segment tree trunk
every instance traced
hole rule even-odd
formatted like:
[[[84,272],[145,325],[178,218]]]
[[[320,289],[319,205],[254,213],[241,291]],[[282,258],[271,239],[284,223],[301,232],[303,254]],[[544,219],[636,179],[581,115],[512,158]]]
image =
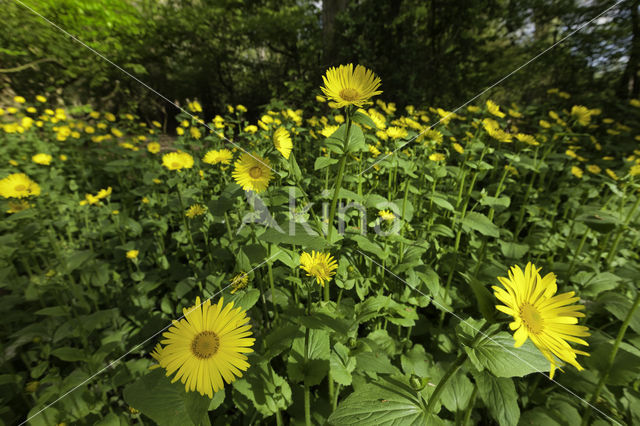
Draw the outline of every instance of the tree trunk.
[[[326,67],[330,65],[333,65],[337,58],[337,47],[335,33],[336,29],[335,25],[338,14],[346,9],[348,0],[323,0],[322,5],[323,44],[323,65]]]
[[[620,80],[617,92],[619,99],[637,98],[640,93],[640,79],[638,75],[640,62],[640,24],[638,14],[638,9],[640,6],[640,0],[636,0],[630,3],[630,11],[632,31],[632,39],[629,51],[629,58],[624,72]]]

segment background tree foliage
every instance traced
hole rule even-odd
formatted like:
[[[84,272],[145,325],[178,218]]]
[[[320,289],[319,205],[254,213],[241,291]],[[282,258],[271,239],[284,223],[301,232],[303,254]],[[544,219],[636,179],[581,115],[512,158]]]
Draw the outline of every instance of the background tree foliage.
[[[198,98],[203,103],[206,117],[222,109],[225,103],[244,103],[251,110],[277,99],[307,106],[309,90],[317,90],[320,73],[328,66],[349,62],[359,62],[375,70],[384,82],[384,90],[401,104],[438,104],[451,109],[480,92],[615,4],[611,1],[547,0],[422,1],[416,0],[335,0],[319,2],[308,0],[183,0],[160,2],[149,0],[44,0],[29,6],[166,96],[183,104],[186,99]],[[0,0],[4,14],[4,31],[0,32],[0,74],[4,85],[24,94],[55,88],[80,102],[90,101],[115,110],[135,110],[148,118],[173,117],[172,107],[110,64],[85,49],[14,0]],[[639,2],[626,0],[494,88],[492,96],[499,100],[532,102],[545,96],[549,87],[562,87],[577,95],[579,101],[633,97],[639,94],[638,69],[640,57]]]

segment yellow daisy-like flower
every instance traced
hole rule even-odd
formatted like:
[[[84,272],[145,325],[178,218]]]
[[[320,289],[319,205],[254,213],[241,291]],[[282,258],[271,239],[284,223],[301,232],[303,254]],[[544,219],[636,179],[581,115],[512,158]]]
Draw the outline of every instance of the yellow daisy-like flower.
[[[37,101],[41,103],[43,103],[47,101],[47,98],[41,95],[37,95],[36,98]]]
[[[9,204],[9,210],[7,210],[7,213],[16,213],[30,208],[33,206],[26,201],[27,200],[12,201],[10,200],[8,204]]]
[[[181,170],[184,168],[192,168],[194,163],[193,157],[190,154],[180,151],[168,153],[163,155],[162,160],[163,166],[170,170]]]
[[[371,97],[381,94],[383,92],[377,90],[381,83],[380,78],[374,75],[372,71],[365,68],[364,66],[358,65],[353,70],[353,64],[342,65],[337,68],[333,67],[328,70],[323,78],[324,86],[320,88],[327,98],[335,102],[333,107],[340,108],[350,105],[355,105],[360,108],[368,102]]]
[[[44,165],[50,165],[50,164],[52,160],[52,156],[48,154],[42,153],[38,153],[32,157],[32,161],[37,164]]]
[[[135,259],[137,258],[139,254],[139,250],[130,250],[126,252],[126,257],[129,259]]]
[[[329,137],[338,130],[339,126],[337,125],[328,125],[323,128],[320,133],[325,137],[327,138]]]
[[[251,155],[244,153],[235,163],[232,175],[235,181],[241,186],[243,190],[250,190],[259,193],[266,190],[272,177],[269,160],[258,157],[255,153]]]
[[[335,271],[338,266],[336,260],[332,257],[330,253],[324,253],[313,251],[311,254],[303,252],[300,258],[300,268],[307,272],[307,276],[313,276],[324,288],[324,281],[331,281],[331,277],[335,275]]]
[[[29,178],[25,173],[14,173],[0,180],[0,196],[7,198],[23,198],[31,196],[36,196],[40,195],[40,186]]]
[[[372,154],[374,158],[380,155],[381,153],[376,146],[372,145],[368,145],[368,149],[371,154]]]
[[[584,106],[574,105],[571,111],[571,115],[576,121],[576,122],[582,126],[586,126],[590,123],[592,114],[590,109]]]
[[[161,145],[157,142],[151,142],[147,145],[147,149],[149,153],[155,154],[159,152],[161,148]]]
[[[112,193],[112,187],[108,187],[107,189],[102,189],[96,194],[96,198],[101,199],[105,198],[111,195]]]
[[[237,291],[247,287],[248,283],[248,275],[245,273],[241,273],[237,275],[231,280],[232,289],[230,293],[234,295]]]
[[[393,126],[386,129],[386,132],[389,137],[393,139],[402,139],[406,137],[407,137],[408,133],[406,129],[399,127]]]
[[[576,166],[572,166],[571,171],[572,174],[578,178],[582,178],[584,173],[583,170]]]
[[[630,176],[636,176],[640,175],[640,164],[638,164],[633,166],[632,166],[629,171]]]
[[[608,168],[605,171],[609,177],[616,181],[620,179],[619,178],[616,173],[612,170]]]
[[[273,142],[276,149],[282,154],[285,159],[289,158],[293,145],[289,132],[283,127],[279,127],[274,133],[273,138]]]
[[[389,210],[382,210],[378,212],[378,214],[382,220],[388,221],[392,221],[394,220],[396,216],[395,217],[394,213]]]
[[[513,317],[514,321],[510,323],[510,329],[515,331],[514,335],[515,347],[520,347],[529,337],[536,346],[550,363],[550,378],[553,378],[559,359],[576,367],[579,371],[583,369],[576,360],[577,353],[588,357],[588,353],[574,349],[567,341],[589,346],[587,342],[580,338],[590,335],[587,327],[577,325],[578,317],[585,317],[584,313],[580,312],[585,307],[581,305],[570,305],[579,300],[573,291],[557,295],[556,275],[550,272],[542,278],[539,272],[541,268],[537,268],[530,262],[526,265],[524,273],[519,266],[513,266],[509,272],[509,278],[497,277],[504,288],[493,286],[494,294],[504,305],[495,305],[498,310]]]
[[[168,376],[176,372],[172,382],[181,381],[185,386],[186,391],[195,391],[212,398],[214,393],[224,388],[224,382],[230,384],[250,367],[245,353],[253,352],[254,338],[249,337],[252,333],[246,311],[239,307],[234,308],[233,301],[225,306],[222,298],[213,307],[209,299],[202,304],[198,296],[194,307],[183,309],[184,318],[178,321],[174,320],[171,328],[162,335],[165,339],[160,342],[166,346],[156,349],[156,358]]]
[[[220,150],[211,150],[206,153],[203,159],[203,162],[213,165],[218,164],[230,164],[233,157],[233,153],[227,149],[222,149]]]
[[[499,107],[496,103],[491,100],[487,100],[486,103],[487,110],[493,115],[494,115],[500,118],[505,118],[505,113],[501,112]]]
[[[15,96],[14,99],[15,102],[20,103],[25,103],[26,101],[26,99],[24,97],[20,96]]]
[[[187,217],[191,219],[197,216],[198,216],[202,215],[206,213],[206,207],[203,206],[199,204],[195,204],[191,206],[190,206],[185,214]]]
[[[463,154],[464,152],[464,148],[458,143],[453,143],[452,145],[455,151],[456,151],[460,154]]]
[[[431,153],[428,158],[432,161],[437,162],[443,161],[445,159],[445,155],[441,153]]]
[[[520,133],[519,133],[515,135],[515,136],[518,141],[526,143],[530,145],[535,146],[539,145],[539,142],[531,135]]]
[[[599,166],[594,164],[591,164],[586,167],[588,171],[594,174],[598,174],[601,172],[601,168]]]

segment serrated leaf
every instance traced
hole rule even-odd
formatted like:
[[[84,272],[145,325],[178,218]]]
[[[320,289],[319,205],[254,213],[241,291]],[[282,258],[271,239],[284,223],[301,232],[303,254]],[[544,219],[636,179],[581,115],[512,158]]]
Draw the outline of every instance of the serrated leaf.
[[[477,231],[484,235],[497,238],[500,236],[499,228],[494,224],[491,221],[488,217],[480,213],[474,212],[469,212],[462,221],[462,225],[469,228]]]
[[[309,332],[309,338],[306,359],[305,356],[305,337],[295,339],[292,345],[291,351],[288,358],[287,367],[289,378],[295,382],[300,382],[304,381],[307,385],[312,386],[319,384],[324,378],[328,372],[330,355],[329,334],[326,330],[311,329]]]
[[[349,354],[349,349],[344,345],[338,342],[335,345],[330,357],[330,366],[333,380],[342,385],[347,386],[351,385],[352,379],[351,373],[356,369],[356,359]]]
[[[486,372],[473,373],[478,389],[478,393],[488,409],[492,417],[502,426],[510,426],[518,424],[520,413],[519,407],[517,402],[518,396],[512,379],[508,378],[497,378]]]
[[[336,158],[321,156],[316,159],[314,165],[314,170],[320,170],[325,168],[331,165],[338,163],[339,160]]]

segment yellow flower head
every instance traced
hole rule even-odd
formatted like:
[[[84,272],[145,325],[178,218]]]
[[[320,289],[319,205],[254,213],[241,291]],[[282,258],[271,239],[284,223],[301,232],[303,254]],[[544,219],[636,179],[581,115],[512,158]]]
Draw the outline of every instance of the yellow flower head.
[[[586,107],[582,106],[574,105],[571,111],[571,115],[576,121],[576,122],[582,126],[586,126],[590,123],[592,112]]]
[[[41,95],[37,95],[36,98],[37,101],[41,103],[43,103],[47,101],[47,98]]]
[[[576,166],[572,166],[571,171],[572,174],[578,178],[582,178],[584,173],[583,170]]]
[[[636,164],[630,168],[629,173],[632,176],[636,176],[640,175],[640,164]]]
[[[619,178],[616,173],[612,170],[608,168],[605,171],[609,177],[616,181],[620,179]]]
[[[458,143],[453,143],[452,145],[455,151],[456,151],[460,154],[463,154],[464,152],[464,148]]]
[[[23,198],[31,196],[36,196],[40,195],[40,186],[29,178],[25,173],[14,173],[0,180],[0,196],[7,198]]]
[[[135,259],[138,257],[139,251],[140,250],[130,250],[126,252],[126,257],[129,259]]]
[[[520,347],[529,338],[550,363],[550,378],[553,378],[559,359],[574,366],[579,370],[583,369],[576,359],[577,353],[588,356],[587,352],[580,351],[571,347],[568,341],[588,346],[587,342],[580,338],[590,335],[587,327],[577,325],[578,317],[585,317],[584,313],[580,312],[585,307],[581,305],[571,305],[580,298],[574,297],[575,293],[571,292],[555,295],[557,291],[556,277],[554,273],[549,273],[543,277],[539,274],[540,268],[536,268],[530,261],[523,272],[519,266],[513,266],[508,274],[509,278],[497,277],[504,288],[493,286],[494,294],[505,305],[495,305],[498,310],[513,317],[514,321],[510,323],[510,329],[515,331],[514,335],[515,347]]]
[[[101,189],[96,196],[98,199],[102,199],[107,197],[111,195],[112,193],[112,187],[108,187],[107,189]]]
[[[149,153],[155,154],[159,152],[161,148],[161,145],[157,142],[151,142],[147,145],[147,149]]]
[[[248,283],[248,275],[245,273],[240,273],[235,276],[231,281],[232,289],[230,293],[234,295],[237,291],[247,287]]]
[[[8,202],[9,206],[9,210],[7,210],[7,213],[16,213],[30,208],[33,205],[29,204],[26,200],[13,201],[11,200]]]
[[[526,143],[530,145],[535,146],[539,145],[539,142],[531,135],[520,133],[519,133],[515,135],[515,136],[518,141]]]
[[[330,253],[324,253],[313,251],[311,254],[303,252],[300,258],[301,267],[300,268],[307,272],[307,276],[311,276],[315,278],[324,288],[324,281],[330,281],[331,277],[335,275],[337,267],[337,263]]]
[[[220,150],[211,150],[206,153],[203,159],[203,162],[209,164],[213,165],[218,164],[230,164],[233,157],[233,155],[231,151],[227,149],[222,149]]]
[[[327,138],[329,137],[338,130],[339,126],[337,125],[328,125],[322,129],[320,133],[325,137]]]
[[[496,116],[500,118],[505,118],[505,113],[501,112],[499,106],[491,100],[487,100],[486,103],[487,109],[491,114]]]
[[[429,155],[429,160],[436,162],[439,162],[444,160],[445,159],[445,155],[441,153],[433,153]]]
[[[184,168],[192,168],[194,163],[193,157],[190,154],[180,151],[168,153],[163,155],[162,160],[163,166],[170,170],[181,170]]]
[[[382,210],[378,212],[378,214],[382,220],[388,221],[392,221],[394,220],[396,216],[395,217],[394,213],[389,210]]]
[[[276,149],[283,155],[285,159],[289,158],[293,145],[289,132],[283,127],[279,127],[274,133],[273,138],[273,142]]]
[[[199,216],[205,214],[207,209],[203,206],[199,204],[195,204],[191,206],[190,206],[185,214],[187,217],[191,219],[197,216]]]
[[[52,156],[48,154],[42,153],[38,153],[32,157],[32,161],[37,164],[44,165],[50,165],[50,164],[52,160]]]
[[[15,102],[20,103],[21,103],[21,104],[26,102],[26,99],[24,97],[20,96],[15,96],[14,99]]]
[[[380,78],[375,76],[373,72],[358,64],[353,70],[353,64],[342,65],[337,68],[333,67],[328,70],[323,78],[324,86],[320,88],[327,98],[334,101],[334,107],[341,108],[350,105],[355,105],[361,107],[367,103],[371,97],[381,94],[383,92],[377,90],[381,83]]]
[[[591,164],[586,167],[588,171],[594,174],[598,174],[601,172],[601,168],[599,166],[594,164]]]
[[[243,190],[250,190],[259,193],[266,190],[272,177],[269,160],[258,157],[255,153],[251,155],[244,153],[235,163],[232,175],[235,181],[241,186]]]
[[[402,139],[406,137],[407,137],[408,133],[406,129],[399,127],[393,126],[386,129],[386,132],[389,137],[393,139]]]
[[[183,309],[184,318],[178,321],[173,320],[173,326],[163,334],[164,340],[160,341],[165,347],[156,348],[154,357],[167,372],[167,376],[177,372],[172,382],[181,381],[185,386],[185,391],[195,391],[212,398],[214,393],[224,388],[223,380],[229,384],[250,367],[245,353],[253,352],[254,338],[249,337],[252,333],[246,311],[239,307],[234,308],[233,301],[225,306],[223,298],[213,306],[208,299],[203,304],[197,296],[195,306]]]

